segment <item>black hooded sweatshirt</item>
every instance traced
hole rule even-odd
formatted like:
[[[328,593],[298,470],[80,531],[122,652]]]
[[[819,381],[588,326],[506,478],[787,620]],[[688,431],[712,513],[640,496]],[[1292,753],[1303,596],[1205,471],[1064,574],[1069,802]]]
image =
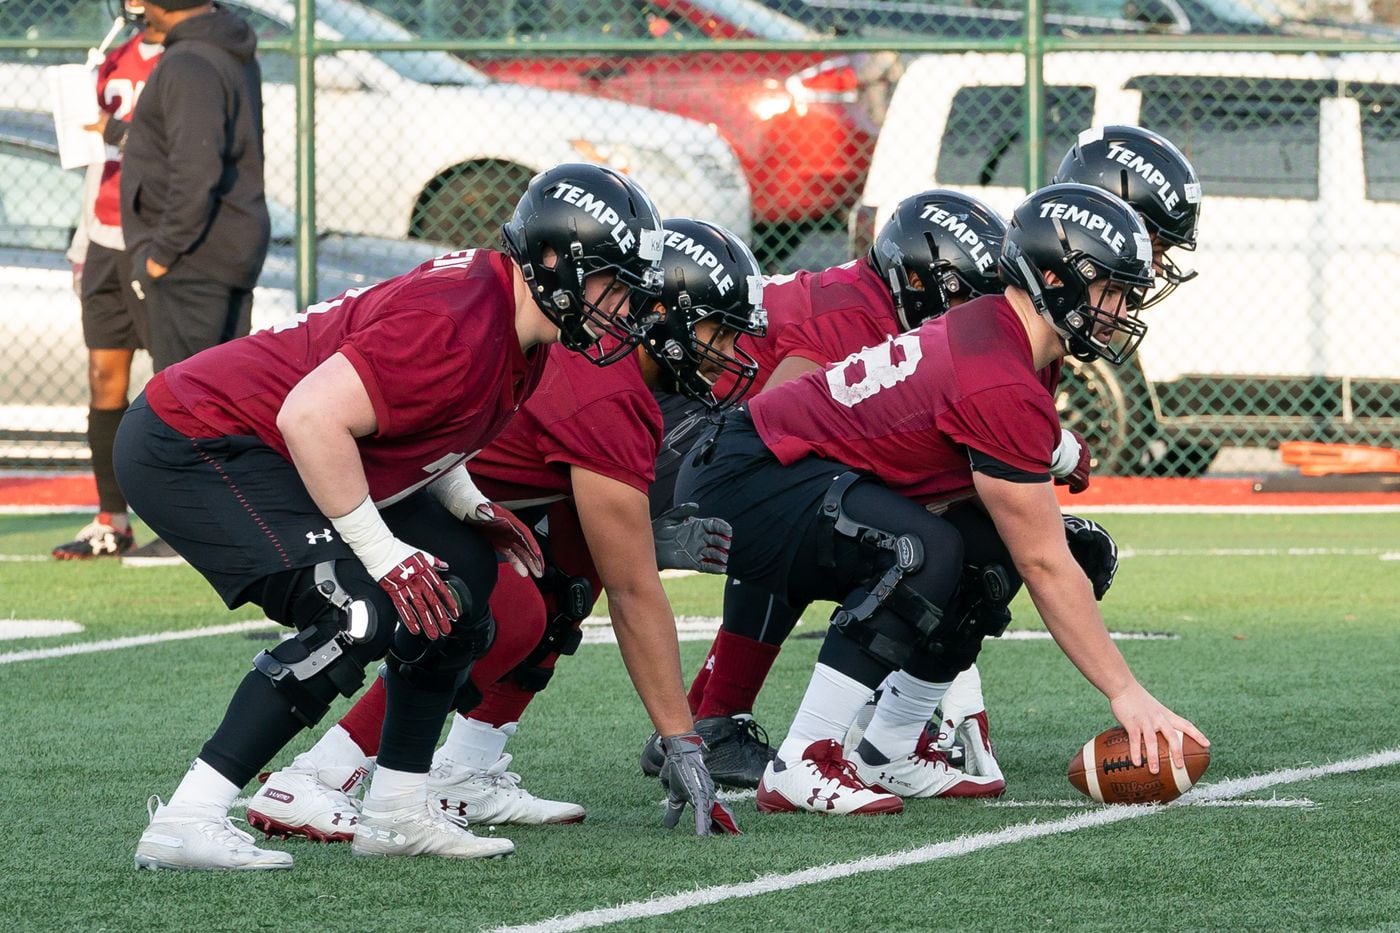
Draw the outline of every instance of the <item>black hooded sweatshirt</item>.
[[[166,36],[165,51],[136,104],[126,141],[121,182],[121,215],[127,249],[138,263],[148,257],[167,267],[180,267],[233,287],[252,288],[258,278],[269,244],[270,222],[264,194],[261,71],[255,58],[256,36],[245,20],[217,6],[212,12],[179,22]]]

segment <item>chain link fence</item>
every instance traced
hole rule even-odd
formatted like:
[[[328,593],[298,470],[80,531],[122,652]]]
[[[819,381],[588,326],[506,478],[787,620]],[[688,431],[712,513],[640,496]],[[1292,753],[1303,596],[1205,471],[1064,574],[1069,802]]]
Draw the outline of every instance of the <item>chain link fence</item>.
[[[1176,257],[1199,275],[1149,314],[1150,335],[1127,367],[1076,366],[1062,387],[1061,410],[1100,452],[1100,472],[1187,476],[1205,470],[1223,447],[1266,448],[1287,440],[1353,441],[1394,447],[1400,430],[1400,314],[1389,306],[1400,285],[1400,35],[1387,5],[1295,3],[1286,10],[1234,0],[765,0],[652,0],[591,5],[569,0],[315,0],[316,40],[303,49],[296,23],[311,0],[227,0],[258,32],[264,85],[268,193],[274,209],[274,243],[255,302],[255,327],[289,315],[301,304],[403,271],[444,246],[489,245],[530,175],[561,160],[605,162],[638,178],[666,214],[711,218],[749,239],[769,272],[825,267],[859,255],[899,198],[934,185],[966,191],[1007,213],[1031,187],[1047,181],[1079,131],[1096,123],[1140,123],[1171,137],[1197,164],[1204,190],[1199,250]],[[87,364],[66,248],[81,209],[82,173],[58,168],[47,66],[80,62],[111,28],[116,10],[93,0],[0,0],[0,462],[33,466],[83,463]],[[298,137],[298,61],[314,55],[313,138]],[[150,373],[139,353],[133,392]]]

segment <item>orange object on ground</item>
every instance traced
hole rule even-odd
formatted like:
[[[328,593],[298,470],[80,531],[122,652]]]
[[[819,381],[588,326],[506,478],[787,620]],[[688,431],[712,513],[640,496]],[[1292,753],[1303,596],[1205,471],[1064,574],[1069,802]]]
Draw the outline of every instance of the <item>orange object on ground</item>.
[[[1308,476],[1321,476],[1333,474],[1378,473],[1400,473],[1400,450],[1358,445],[1330,444],[1311,442],[1285,442],[1279,446],[1283,462],[1299,467],[1302,474]]]

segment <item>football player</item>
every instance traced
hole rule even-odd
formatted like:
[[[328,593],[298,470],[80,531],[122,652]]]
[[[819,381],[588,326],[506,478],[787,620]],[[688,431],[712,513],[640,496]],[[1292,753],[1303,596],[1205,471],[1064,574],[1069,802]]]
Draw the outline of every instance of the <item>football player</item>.
[[[524,789],[505,749],[531,699],[551,681],[558,656],[575,652],[599,585],[605,590],[618,644],[638,694],[662,736],[662,774],[671,789],[667,818],[674,824],[686,802],[676,785],[705,770],[681,682],[674,618],[656,570],[661,566],[723,571],[728,531],[669,513],[654,548],[647,500],[662,430],[661,412],[651,392],[658,388],[709,401],[713,382],[727,372],[741,387],[756,374],[752,361],[732,348],[737,334],[761,335],[764,324],[758,266],[748,248],[730,232],[704,222],[675,218],[667,221],[661,297],[664,314],[629,358],[601,372],[558,351],[538,390],[507,429],[471,463],[473,476],[490,499],[510,506],[535,527],[547,522],[546,574],[536,582],[506,577],[491,596],[499,631],[495,645],[476,666],[429,779],[429,797],[448,813],[471,823],[572,823],[585,818],[582,805],[539,798]],[[271,834],[294,834],[325,840],[349,839],[357,810],[349,794],[379,749],[384,689],[379,682],[314,747],[268,779],[249,806],[249,822]],[[734,831],[733,818],[706,787],[707,801],[696,800],[697,832]]]
[[[1016,208],[997,264],[1007,287],[844,360],[756,396],[710,431],[683,461],[676,493],[733,526],[730,575],[784,596],[790,606],[821,599],[838,602],[809,687],[791,727],[760,781],[756,803],[765,812],[889,813],[903,810],[902,797],[928,796],[945,782],[919,737],[954,676],[969,666],[998,615],[955,603],[965,565],[964,535],[940,510],[971,497],[981,502],[1058,645],[1104,695],[1131,738],[1132,757],[1158,769],[1156,734],[1167,736],[1173,760],[1181,762],[1180,731],[1205,741],[1194,725],[1165,707],[1137,682],[1103,626],[1090,582],[1069,549],[1049,470],[1062,435],[1046,371],[1068,354],[1120,364],[1133,354],[1147,329],[1137,316],[1140,296],[1153,286],[1153,255],[1147,228],[1130,205],[1100,189],[1067,183],[1041,189]],[[842,750],[841,739],[858,710],[883,681],[885,695],[857,748]]]
[[[480,248],[447,254],[393,279],[345,293],[271,328],[208,350],[157,374],[123,419],[114,448],[118,480],[136,511],[210,582],[231,609],[250,601],[298,633],[255,657],[219,725],[166,803],[154,795],[134,860],[138,869],[275,869],[291,867],[289,853],[258,848],[226,816],[239,791],[298,732],[319,722],[337,696],[358,693],[367,665],[385,656],[386,714],[377,770],[353,845],[359,855],[500,856],[514,850],[509,840],[476,837],[428,804],[425,785],[435,742],[460,686],[495,634],[489,603],[500,552],[520,572],[543,572],[537,544],[517,518],[479,492],[466,469],[466,460],[498,434],[539,383],[553,342],[601,364],[621,360],[641,337],[630,318],[633,295],[659,292],[662,227],[654,205],[635,183],[608,168],[570,162],[533,177],[503,232],[505,253]]]
[[[1139,213],[1151,237],[1156,286],[1138,299],[1142,308],[1155,306],[1197,273],[1181,269],[1169,252],[1173,249],[1195,251],[1202,188],[1192,162],[1171,142],[1153,131],[1131,125],[1114,125],[1085,130],[1064,156],[1054,177],[1054,182],[1074,182],[1099,187],[1122,198]],[[937,723],[930,736],[936,749],[949,754],[957,741],[963,746],[967,771],[983,775],[1001,775],[990,740],[980,678],[975,664],[957,678],[942,702]],[[1101,599],[1111,584],[1117,567],[1117,548],[1111,536],[1092,520],[1067,515],[1064,520],[1071,550],[1093,582],[1096,599]],[[1086,446],[1081,453],[1087,478],[1088,454]]]
[[[765,302],[784,323],[778,333],[752,342],[765,391],[903,332],[983,294],[1002,290],[995,266],[1007,225],[983,202],[953,191],[936,188],[903,200],[882,228],[868,257],[815,273],[807,272],[766,280]],[[756,787],[773,753],[763,730],[751,718],[753,703],[784,641],[806,608],[790,606],[780,597],[733,577],[725,588],[724,625],[692,684],[689,699],[708,747],[707,758],[716,781],[735,787]],[[1004,552],[983,513],[970,509],[957,512],[959,525],[968,540],[969,562],[988,563]],[[1088,449],[1075,437],[1064,442],[1074,448],[1072,456],[1058,450],[1057,474],[1077,492],[1087,486]],[[966,792],[972,783],[979,783],[987,793],[999,793],[1003,786],[991,760],[986,782],[965,782],[957,771],[947,770],[947,792]],[[641,764],[645,773],[658,774],[662,761],[655,734],[643,749]],[[1044,376],[1050,386],[1058,379],[1058,364]]]
[[[102,135],[107,146],[105,160],[92,163],[86,171],[83,211],[67,256],[73,267],[75,288],[81,301],[84,341],[88,348],[88,378],[90,393],[87,434],[98,494],[98,514],[69,541],[52,549],[52,556],[62,561],[121,556],[135,545],[124,499],[112,467],[113,437],[127,407],[131,368],[135,351],[146,346],[148,336],[144,305],[131,288],[130,262],[121,228],[120,207],[121,152],[132,111],[164,48],[165,32],[145,22],[143,3],[126,0],[121,9],[121,17],[141,31],[108,53],[97,68],[98,122],[87,128]]]

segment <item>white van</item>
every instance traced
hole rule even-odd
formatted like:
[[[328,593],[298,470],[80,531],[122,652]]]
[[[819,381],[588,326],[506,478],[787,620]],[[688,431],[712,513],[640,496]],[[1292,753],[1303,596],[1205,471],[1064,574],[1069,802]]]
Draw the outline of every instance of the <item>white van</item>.
[[[1203,182],[1198,251],[1177,254],[1178,263],[1200,275],[1146,316],[1150,331],[1132,366],[1079,368],[1082,379],[1068,381],[1061,407],[1097,438],[1100,457],[1120,469],[1186,473],[1204,467],[1222,443],[1265,446],[1292,439],[1396,444],[1400,439],[1400,143],[1400,62],[1393,56],[1113,52],[1046,55],[1045,182],[1080,130],[1092,125],[1127,123],[1152,128],[1176,142],[1193,161]],[[1024,59],[1010,54],[925,55],[912,63],[897,87],[877,145],[865,193],[852,218],[853,247],[863,246],[901,198],[932,186],[960,189],[1007,213],[1025,196]]]

